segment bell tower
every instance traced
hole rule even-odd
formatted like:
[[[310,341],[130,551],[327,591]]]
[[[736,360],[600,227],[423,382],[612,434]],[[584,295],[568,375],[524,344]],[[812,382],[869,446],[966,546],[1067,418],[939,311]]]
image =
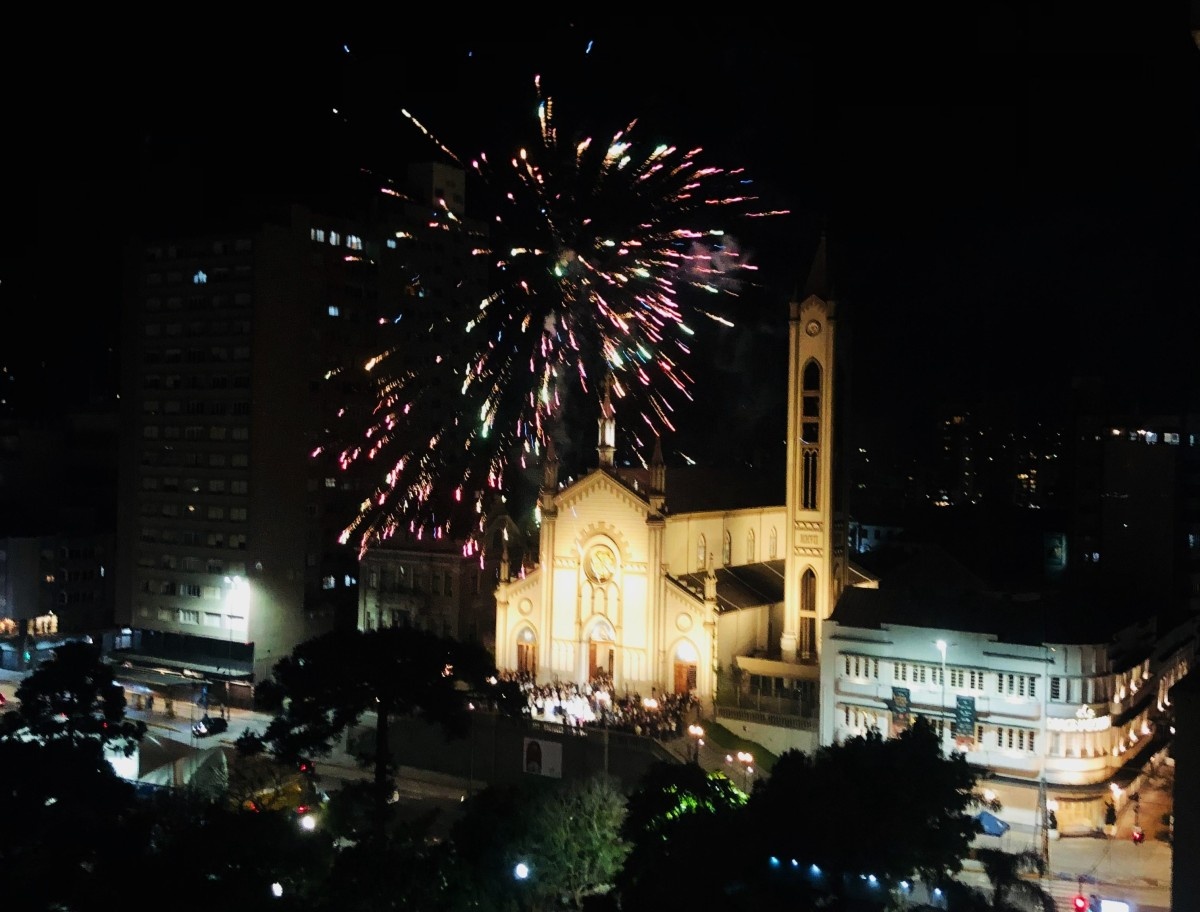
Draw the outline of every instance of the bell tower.
[[[790,303],[788,390],[784,621],[780,644],[784,661],[817,662],[821,624],[831,614],[834,588],[834,525],[832,480],[835,307],[828,276],[826,241],[823,233],[802,293]]]

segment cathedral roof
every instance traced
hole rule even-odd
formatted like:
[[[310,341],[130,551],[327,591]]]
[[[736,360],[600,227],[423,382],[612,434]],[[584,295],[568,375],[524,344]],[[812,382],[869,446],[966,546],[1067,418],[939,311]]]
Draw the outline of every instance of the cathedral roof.
[[[717,609],[722,612],[777,604],[784,600],[784,559],[720,568],[714,571],[717,581]],[[688,589],[699,594],[704,592],[705,571],[681,575],[678,579]]]
[[[665,467],[666,511],[668,515],[703,512],[716,512],[759,507],[781,507],[785,501],[785,480],[782,470],[767,472],[761,469],[743,468],[739,470],[703,466]],[[622,468],[616,471],[625,483],[644,497],[650,489],[650,469],[634,468]]]

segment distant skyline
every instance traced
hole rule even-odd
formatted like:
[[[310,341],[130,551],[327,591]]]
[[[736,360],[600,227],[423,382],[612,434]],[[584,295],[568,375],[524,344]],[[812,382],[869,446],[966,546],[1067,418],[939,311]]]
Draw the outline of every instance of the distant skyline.
[[[695,356],[712,364],[711,396],[755,413],[780,404],[787,297],[802,286],[819,230],[828,230],[852,367],[856,409],[885,421],[962,403],[1063,390],[1073,374],[1096,374],[1147,396],[1179,401],[1192,392],[1198,268],[1195,196],[1200,55],[1185,32],[1157,48],[1128,43],[1115,26],[974,18],[940,25],[960,28],[959,45],[948,48],[929,23],[907,18],[858,26],[809,13],[791,29],[763,32],[744,22],[596,29],[548,22],[512,41],[481,20],[415,42],[394,29],[324,23],[294,39],[202,27],[182,37],[95,44],[67,37],[45,52],[45,61],[71,67],[70,92],[35,86],[25,130],[36,218],[5,255],[0,296],[31,319],[6,341],[6,364],[45,360],[50,374],[74,384],[106,362],[98,347],[115,343],[120,294],[120,241],[142,225],[146,203],[187,205],[296,180],[325,180],[334,148],[361,167],[382,172],[437,150],[399,111],[407,109],[460,155],[512,153],[514,129],[532,123],[532,75],[540,73],[562,116],[593,118],[598,133],[636,115],[640,130],[704,148],[711,159],[747,169],[760,192],[793,214],[755,227],[740,242],[760,264],[763,290],[747,294],[737,327]],[[184,165],[203,178],[179,185],[157,184],[157,174]]]

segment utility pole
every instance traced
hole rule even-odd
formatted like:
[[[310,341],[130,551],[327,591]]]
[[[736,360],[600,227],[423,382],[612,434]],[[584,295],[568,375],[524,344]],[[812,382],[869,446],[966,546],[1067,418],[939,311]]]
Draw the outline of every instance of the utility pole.
[[[1038,817],[1040,842],[1039,851],[1045,877],[1049,875],[1049,818],[1046,780],[1043,774],[1039,781],[1037,813]]]
[[[1045,643],[1043,634],[1043,663],[1040,683],[1041,687],[1041,751],[1039,774],[1038,809],[1040,832],[1040,844],[1039,848],[1044,877],[1050,877],[1049,840],[1050,822],[1046,775],[1046,765],[1049,754],[1048,703],[1050,676],[1050,667],[1049,646]]]

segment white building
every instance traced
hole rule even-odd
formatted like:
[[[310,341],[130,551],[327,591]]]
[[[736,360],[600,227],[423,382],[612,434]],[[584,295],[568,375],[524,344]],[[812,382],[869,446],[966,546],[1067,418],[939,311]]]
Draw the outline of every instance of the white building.
[[[1037,825],[1038,790],[1044,778],[1049,809],[1055,811],[1060,833],[1091,832],[1103,827],[1106,802],[1120,806],[1141,767],[1166,736],[1155,727],[1167,704],[1167,692],[1194,661],[1194,620],[1175,632],[1156,630],[1154,622],[1114,622],[1094,605],[1079,605],[1053,595],[1010,597],[964,585],[946,586],[944,576],[941,587],[921,588],[905,584],[845,590],[823,633],[820,743],[830,744],[874,730],[889,738],[908,726],[916,716],[925,716],[941,732],[946,749],[964,752],[968,762],[991,774],[980,783],[1003,803],[1002,817],[1010,823]]]

